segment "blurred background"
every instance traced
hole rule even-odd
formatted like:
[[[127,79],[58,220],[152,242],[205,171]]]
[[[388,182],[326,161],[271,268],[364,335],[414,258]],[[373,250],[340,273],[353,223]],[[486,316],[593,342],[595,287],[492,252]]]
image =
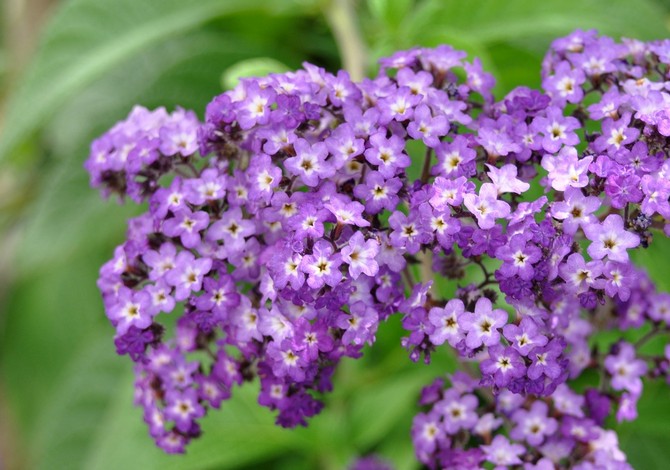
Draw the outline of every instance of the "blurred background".
[[[113,247],[124,239],[125,219],[144,209],[102,200],[88,185],[88,177],[82,167],[90,141],[125,116],[136,102],[149,108],[180,105],[202,114],[210,98],[235,84],[239,77],[295,69],[305,60],[334,71],[345,65],[356,77],[375,72],[375,60],[398,49],[448,43],[482,59],[485,68],[496,76],[498,96],[519,84],[539,87],[541,58],[552,39],[578,28],[596,28],[610,36],[655,39],[669,37],[670,1],[666,0],[358,0],[198,0],[4,0],[1,12],[0,91],[0,469],[227,469],[232,468],[345,469],[356,457],[376,453],[399,469],[415,468],[409,433],[419,389],[439,374],[454,370],[450,357],[438,357],[430,367],[411,363],[398,343],[401,334],[397,320],[381,328],[377,345],[363,360],[345,362],[335,376],[336,391],[327,398],[327,408],[307,429],[283,430],[274,426],[272,413],[255,405],[255,384],[237,390],[232,400],[204,420],[204,436],[192,444],[186,456],[166,456],[153,446],[138,409],[132,407],[132,373],[129,358],[117,357],[95,283],[99,266],[111,256]],[[649,385],[640,404],[640,419],[618,427],[622,446],[636,469],[667,469],[670,455],[670,394],[665,386]],[[660,240],[650,250],[636,254],[662,288],[670,288],[670,245]]]

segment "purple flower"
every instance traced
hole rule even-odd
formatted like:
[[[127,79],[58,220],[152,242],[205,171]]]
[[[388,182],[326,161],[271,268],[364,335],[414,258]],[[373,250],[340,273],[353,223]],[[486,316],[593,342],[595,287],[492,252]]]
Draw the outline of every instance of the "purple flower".
[[[396,273],[402,271],[406,264],[406,261],[403,255],[405,251],[402,247],[398,247],[385,235],[381,235],[381,242],[380,251],[377,257],[378,264],[381,266],[387,266],[389,270]]]
[[[443,427],[447,434],[452,435],[456,434],[461,429],[469,430],[477,423],[478,417],[476,411],[478,404],[478,399],[473,395],[469,394],[461,395],[456,389],[450,389],[445,394],[443,398],[433,408],[443,416]]]
[[[150,279],[155,281],[161,278],[169,271],[175,267],[176,257],[176,247],[170,242],[161,244],[159,251],[149,250],[142,256],[142,260],[152,269],[149,275]]]
[[[262,335],[270,337],[276,342],[279,343],[293,334],[293,328],[292,324],[285,316],[281,314],[277,308],[273,306],[270,310],[261,307],[258,311],[258,330]]]
[[[640,207],[644,215],[651,216],[656,212],[661,214],[666,217],[670,217],[670,204],[667,202],[670,197],[670,182],[662,178],[656,178],[650,175],[645,175],[641,181],[641,187],[644,194],[644,199]]]
[[[483,71],[481,60],[475,57],[472,64],[466,62],[464,66],[467,76],[467,84],[472,90],[481,94],[487,101],[491,101],[493,97],[492,98],[491,90],[495,84],[495,79],[492,75]]]
[[[552,188],[558,191],[564,191],[569,187],[580,188],[585,186],[589,183],[588,170],[589,166],[593,160],[592,156],[579,159],[575,148],[566,146],[562,148],[557,156],[545,155],[542,159],[541,164],[544,169],[548,171],[547,177]]]
[[[338,197],[332,199],[323,206],[334,215],[338,224],[345,225],[354,225],[360,227],[366,227],[371,224],[363,218],[362,214],[364,210],[364,206],[358,202],[349,200],[344,197]]]
[[[399,86],[404,87],[408,87],[414,95],[421,95],[426,96],[428,90],[431,86],[433,82],[433,77],[431,73],[424,71],[415,72],[410,68],[399,68],[396,78]]]
[[[551,205],[551,215],[555,218],[563,221],[563,230],[567,235],[574,235],[580,226],[583,228],[588,225],[597,221],[592,214],[600,207],[601,203],[599,198],[592,196],[585,197],[581,190],[577,188],[569,187],[565,189],[563,201],[556,202]]]
[[[463,201],[464,194],[474,191],[474,185],[468,182],[465,177],[460,177],[454,180],[444,178],[438,176],[435,180],[433,187],[433,194],[428,202],[436,209],[441,210],[447,209],[450,206],[460,206]]]
[[[627,171],[619,174],[611,174],[607,179],[605,185],[605,192],[610,199],[613,207],[617,209],[622,209],[628,203],[636,203],[641,201],[644,195],[639,188],[641,179],[631,172]]]
[[[279,343],[275,341],[269,344],[267,350],[267,356],[272,362],[272,369],[274,374],[278,377],[289,377],[296,382],[302,382],[305,378],[305,368],[308,364],[302,357],[299,351],[291,340],[286,339]]]
[[[300,267],[303,272],[308,275],[307,284],[313,289],[319,289],[325,284],[334,287],[341,281],[342,275],[339,267],[342,262],[340,254],[333,254],[333,248],[330,243],[320,239],[314,246],[312,255],[307,255],[302,258]]]
[[[327,178],[333,175],[335,171],[331,164],[325,161],[328,151],[326,145],[320,142],[312,144],[303,139],[297,139],[294,144],[296,156],[286,159],[284,163],[286,170],[291,174],[300,177],[303,183],[311,188],[318,184],[320,179]]]
[[[337,127],[325,141],[326,146],[331,156],[330,161],[334,168],[338,170],[344,166],[346,162],[350,161],[355,157],[362,154],[365,148],[363,139],[356,138],[354,130],[350,123],[344,123]]]
[[[330,352],[335,345],[335,341],[330,334],[324,321],[318,321],[311,325],[303,316],[297,320],[294,336],[294,340],[298,343],[301,354],[307,361],[315,361],[319,356],[319,352]]]
[[[154,216],[157,220],[165,218],[169,211],[176,212],[182,209],[186,209],[186,196],[183,188],[181,179],[177,176],[172,182],[169,188],[160,188],[154,193],[150,200],[150,207]]]
[[[505,202],[497,199],[498,193],[495,186],[490,183],[485,183],[481,186],[479,195],[467,193],[463,196],[464,204],[467,208],[476,218],[480,228],[485,229],[489,229],[493,227],[497,218],[502,218],[507,217],[510,213],[510,206]]]
[[[152,316],[150,313],[150,299],[148,294],[143,291],[135,292],[125,288],[120,288],[116,301],[108,312],[109,318],[117,329],[117,335],[123,335],[132,327],[142,330],[150,326],[152,322]]]
[[[399,200],[398,191],[402,188],[403,184],[399,178],[395,178],[385,179],[378,171],[371,171],[366,174],[365,181],[354,188],[354,195],[365,203],[365,209],[368,214],[376,214],[380,212],[384,209],[391,211],[395,210]]]
[[[429,360],[439,346],[449,342],[461,358],[480,366],[439,379],[421,395],[426,411],[414,420],[412,434],[417,458],[428,468],[522,467],[546,470],[560,464],[581,468],[627,468],[614,434],[602,429],[615,401],[617,420],[635,418],[644,376],[668,378],[668,356],[637,356],[636,346],[619,341],[603,359],[592,346],[591,336],[601,325],[613,330],[660,329],[670,321],[670,295],[657,291],[649,278],[629,261],[628,249],[653,243],[652,230],[662,227],[670,236],[670,165],[663,150],[670,130],[670,95],[659,72],[670,64],[670,41],[617,43],[592,31],[578,31],[554,42],[541,67],[546,94],[520,86],[497,102],[492,93],[493,80],[478,60],[463,62],[464,54],[447,46],[401,52],[383,61],[378,76],[355,84],[344,70],[333,74],[308,63],[299,71],[246,80],[208,104],[203,125],[192,111],[138,108],[93,143],[86,165],[94,187],[146,205],[146,213],[129,220],[126,239],[100,271],[99,285],[118,351],[135,361],[135,397],[156,443],[168,452],[183,452],[186,444],[201,433],[200,420],[207,406],[218,408],[234,387],[257,378],[260,382],[259,404],[275,411],[278,426],[302,426],[324,406],[319,397],[333,389],[333,377],[343,357],[359,358],[374,341],[380,322],[397,315],[406,334],[400,341],[412,360]],[[565,383],[595,364],[606,372],[603,391],[573,392]],[[178,316],[162,326],[160,312]],[[493,303],[505,301],[512,316],[498,308]],[[410,167],[414,153],[428,152]]]
[[[476,152],[473,148],[470,148],[468,139],[463,136],[457,135],[452,142],[442,142],[434,149],[437,157],[437,164],[431,170],[432,174],[451,178],[455,178],[459,176],[470,176],[476,172],[475,164]]]
[[[440,138],[448,133],[448,123],[446,117],[442,115],[433,116],[429,107],[425,104],[421,104],[416,107],[412,120],[407,127],[408,134],[414,139],[423,141],[427,147],[434,148],[440,144]]]
[[[368,162],[378,167],[377,170],[384,178],[393,178],[398,170],[406,168],[410,165],[411,161],[408,155],[404,153],[405,144],[402,138],[394,135],[387,139],[384,132],[380,132],[371,136],[369,140],[371,146],[365,152],[365,157]]]
[[[361,232],[356,232],[349,240],[347,246],[342,248],[340,253],[343,261],[349,265],[349,273],[353,279],[357,279],[361,273],[372,277],[376,275],[379,269],[378,264],[375,259],[379,251],[380,243],[374,239],[368,239],[366,242]]]
[[[353,82],[352,82],[348,72],[343,70],[337,72],[337,76],[327,75],[326,81],[330,88],[329,99],[334,106],[341,106],[348,101],[357,101],[361,99],[361,92]]]
[[[583,91],[581,86],[585,80],[585,74],[579,69],[573,69],[568,61],[561,61],[555,68],[555,73],[547,77],[543,80],[542,86],[553,99],[557,103],[562,103],[566,102],[575,103],[580,102],[583,96]]]
[[[455,347],[458,342],[463,339],[464,335],[459,325],[459,317],[466,311],[463,302],[459,299],[452,299],[447,302],[444,308],[432,307],[429,313],[429,321],[434,327],[433,331],[430,335],[431,342],[436,345],[440,345],[447,341],[451,345]]]
[[[249,199],[254,200],[263,200],[267,202],[271,199],[274,189],[280,184],[282,176],[282,172],[280,168],[274,165],[268,155],[256,155],[251,161],[248,176],[250,184],[248,195]]]
[[[160,136],[160,152],[168,156],[180,154],[183,157],[187,157],[195,153],[198,149],[197,131],[199,123],[194,113],[181,110],[177,110],[175,114],[173,121],[162,127],[159,132]]]
[[[182,391],[178,391],[174,390],[169,392],[166,397],[165,417],[174,421],[177,429],[186,434],[190,429],[195,419],[204,416],[205,412],[204,408],[200,405],[197,398],[196,391],[192,389]]]
[[[149,309],[151,315],[154,316],[160,312],[170,313],[175,308],[175,300],[171,294],[172,289],[166,284],[164,280],[160,280],[155,284],[149,284],[144,287],[143,291],[149,294],[151,303]]]
[[[149,329],[145,330],[140,329],[135,326],[130,326],[124,335],[119,335],[117,334],[114,340],[114,343],[116,347],[117,354],[122,355],[127,354],[135,361],[141,361],[144,355],[147,345],[155,339],[154,333]]]
[[[613,155],[625,145],[633,142],[639,136],[640,132],[638,129],[629,127],[631,117],[630,113],[626,113],[619,120],[615,121],[610,118],[604,120],[602,126],[602,135],[595,140],[592,145],[596,152],[606,152]]]
[[[534,274],[533,264],[537,263],[542,256],[541,250],[526,239],[526,235],[520,234],[514,236],[509,240],[508,244],[497,249],[495,253],[497,258],[504,262],[499,271],[502,275],[507,276],[519,275],[523,280],[529,280],[533,278]]]
[[[584,232],[587,238],[592,242],[589,246],[587,250],[590,256],[595,259],[601,259],[607,256],[611,261],[627,262],[629,258],[627,251],[628,249],[637,247],[640,243],[639,236],[624,229],[623,220],[618,214],[611,214],[606,218],[602,224],[592,224],[584,227]]]
[[[434,452],[438,445],[446,443],[446,436],[440,422],[442,418],[435,412],[428,414],[421,413],[415,416],[413,422],[411,432],[415,450],[419,459],[424,462],[428,461],[430,455]]]
[[[174,268],[166,274],[165,278],[168,284],[175,287],[175,300],[180,301],[184,300],[189,296],[192,291],[197,291],[201,290],[203,277],[210,271],[213,261],[209,258],[196,258],[191,252],[183,251],[177,255]]]
[[[556,431],[558,427],[558,423],[555,419],[548,416],[548,406],[545,402],[535,401],[529,410],[520,409],[514,412],[512,419],[516,424],[509,436],[518,440],[524,439],[529,445],[537,447],[544,441],[546,437],[553,435]]]
[[[297,136],[294,132],[279,125],[268,127],[259,130],[256,136],[266,140],[262,147],[263,152],[271,156],[277,154],[280,150],[289,151],[291,144],[293,144],[297,138]],[[282,94],[278,99],[283,98],[289,98]]]
[[[631,265],[627,263],[620,263],[612,261],[607,261],[604,266],[603,270],[604,280],[604,288],[605,292],[608,296],[613,298],[617,296],[622,301],[627,301],[630,296],[633,284],[636,279],[635,272],[631,269]]]
[[[403,121],[413,118],[414,107],[420,102],[421,96],[415,95],[409,87],[401,86],[387,97],[382,99],[378,103],[378,108],[380,111],[380,116],[379,120],[381,124],[389,124],[392,120]]]
[[[359,346],[367,342],[371,343],[374,342],[378,321],[378,316],[375,310],[371,308],[362,302],[357,302],[350,306],[350,314],[343,313],[337,317],[336,324],[338,327],[345,331],[342,337],[343,344],[352,344]]]
[[[573,131],[581,127],[578,120],[573,117],[565,117],[561,108],[553,106],[546,109],[546,117],[542,116],[535,117],[531,125],[530,129],[535,132],[544,135],[542,141],[542,145],[545,151],[549,153],[557,153],[563,145],[572,146],[579,144],[579,136]]]
[[[535,320],[529,317],[523,317],[518,326],[514,324],[506,324],[503,329],[503,334],[513,347],[523,356],[527,356],[532,349],[538,346],[544,346],[548,341],[547,337],[540,333],[539,327]]]
[[[210,310],[223,316],[228,311],[238,306],[240,302],[240,296],[237,290],[235,283],[230,275],[220,275],[218,280],[207,276],[204,280],[204,285],[205,293],[195,300],[196,307],[201,310]]]
[[[211,376],[199,375],[195,378],[198,385],[198,395],[201,400],[216,409],[220,408],[221,402],[226,399],[230,398],[230,390],[226,387],[218,380]]]
[[[275,91],[270,87],[261,88],[257,80],[244,80],[243,85],[245,95],[242,100],[236,103],[237,115],[237,119],[242,129],[250,129],[257,124],[266,124],[269,120],[271,108],[275,98]]]
[[[453,235],[457,233],[461,227],[460,223],[456,218],[451,218],[449,212],[445,211],[434,211],[430,204],[424,202],[419,208],[422,230],[428,235],[434,233],[439,244],[446,249],[450,249],[453,243]],[[427,235],[424,242],[428,243],[430,238]]]
[[[526,371],[526,367],[523,359],[517,351],[511,347],[504,347],[498,344],[488,346],[489,358],[481,362],[480,367],[483,376],[492,376],[493,384],[497,387],[506,387],[514,379],[524,376]]]
[[[171,237],[180,237],[182,244],[187,248],[194,248],[199,245],[201,240],[199,232],[209,225],[209,216],[205,211],[200,211],[192,213],[187,210],[181,210],[176,213],[174,217],[166,220],[163,224],[162,232]]]
[[[320,208],[313,204],[305,201],[299,208],[299,212],[288,220],[288,227],[293,230],[297,239],[308,237],[319,238],[323,236],[324,232],[324,224],[330,212],[325,209]]]
[[[497,344],[501,338],[498,329],[503,327],[507,323],[508,315],[504,310],[498,309],[493,309],[491,301],[485,297],[481,297],[476,303],[474,313],[467,312],[462,315],[461,325],[466,335],[466,346],[473,349],[482,345],[491,346]]]
[[[555,379],[559,377],[563,371],[564,367],[559,363],[558,359],[561,355],[565,347],[565,343],[557,339],[552,339],[546,346],[534,348],[528,356],[532,363],[528,368],[527,376],[532,380],[536,380],[544,375],[551,379]]]
[[[389,238],[394,247],[405,248],[407,252],[413,254],[418,252],[425,236],[421,229],[418,219],[418,214],[411,214],[407,216],[401,212],[395,211],[389,219],[389,225],[393,230]]]
[[[641,376],[645,374],[647,370],[647,364],[642,360],[636,359],[635,350],[631,344],[622,342],[617,345],[618,349],[618,353],[609,355],[605,358],[604,365],[607,371],[611,376],[611,386],[616,390],[625,390],[637,395],[641,393],[643,386]]]
[[[241,250],[245,244],[245,238],[255,234],[255,224],[251,221],[243,218],[242,210],[238,207],[234,207],[222,214],[220,219],[212,224],[207,232],[207,238],[214,241],[223,240],[226,250],[230,253]]]
[[[210,168],[204,170],[198,179],[191,179],[186,182],[186,198],[188,202],[194,205],[201,205],[207,202],[223,199],[226,188],[226,180],[224,176],[220,175],[218,170]]]
[[[517,178],[518,170],[516,166],[511,164],[503,165],[500,169],[487,163],[489,170],[487,174],[496,188],[499,195],[504,193],[511,192],[518,194],[521,194],[525,192],[530,188],[529,184]]]
[[[294,253],[286,249],[275,251],[267,267],[273,275],[273,282],[276,288],[282,289],[288,285],[290,285],[292,289],[297,290],[301,288],[304,283],[305,275],[300,269],[302,257],[300,254]]]
[[[566,287],[571,291],[577,293],[582,293],[588,290],[589,288],[598,286],[597,279],[602,272],[603,264],[600,260],[594,260],[587,263],[579,253],[573,253],[559,269],[560,275],[566,282]]]
[[[517,465],[522,463],[519,457],[525,450],[524,446],[517,444],[512,444],[504,435],[496,435],[490,445],[482,445],[481,448],[484,452],[486,456],[486,460],[498,466],[502,466]]]
[[[650,303],[648,313],[649,317],[653,320],[659,322],[665,322],[666,324],[670,324],[670,293],[656,293],[649,298]]]
[[[617,88],[611,88],[601,96],[599,102],[591,105],[587,108],[590,118],[594,120],[600,120],[607,117],[613,118],[619,115],[618,111],[621,105],[623,105],[628,99],[627,95],[622,95]]]
[[[490,160],[494,160],[500,157],[509,155],[511,153],[522,152],[522,147],[516,138],[515,132],[516,122],[508,115],[501,115],[496,120],[489,118],[482,118],[477,134],[476,140],[486,151]]]

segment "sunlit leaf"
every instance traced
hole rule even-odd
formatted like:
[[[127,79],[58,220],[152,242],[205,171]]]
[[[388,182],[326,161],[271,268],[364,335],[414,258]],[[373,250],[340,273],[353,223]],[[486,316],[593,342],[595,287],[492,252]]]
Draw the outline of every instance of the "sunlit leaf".
[[[41,48],[37,56],[10,105],[7,120],[12,125],[7,127],[0,146],[0,159],[6,158],[17,145],[34,133],[55,114],[58,108],[92,82],[152,46],[185,33],[212,20],[234,12],[255,10],[286,11],[303,7],[307,3],[288,0],[269,2],[261,0],[246,0],[242,2],[230,0],[202,0],[194,3],[175,0],[166,0],[159,2],[145,2],[130,0],[119,0],[111,2],[91,0],[71,0],[58,10],[43,39]]]

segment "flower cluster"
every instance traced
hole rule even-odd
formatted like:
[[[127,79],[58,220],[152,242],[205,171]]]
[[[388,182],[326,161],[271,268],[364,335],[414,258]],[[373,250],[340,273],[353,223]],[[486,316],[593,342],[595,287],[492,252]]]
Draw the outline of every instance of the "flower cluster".
[[[331,378],[342,357],[358,358],[389,315],[400,315],[407,334],[401,341],[413,361],[426,360],[447,342],[464,363],[478,364],[478,379],[457,375],[446,392],[441,384],[430,386],[422,403],[433,408],[416,418],[413,435],[418,458],[430,467],[477,466],[482,462],[543,468],[569,464],[626,466],[615,435],[601,427],[611,408],[619,419],[634,419],[644,377],[668,377],[670,353],[641,356],[638,351],[649,340],[670,330],[670,294],[658,293],[646,275],[632,264],[629,251],[650,245],[655,228],[670,234],[669,94],[664,83],[670,63],[670,42],[614,41],[581,30],[555,42],[543,63],[543,91],[519,87],[497,102],[492,93],[494,81],[477,60],[467,62],[463,53],[446,46],[400,52],[381,61],[379,76],[355,84],[343,70],[334,75],[307,63],[301,71],[243,80],[235,89],[213,98],[201,124],[191,112],[137,109],[94,143],[87,165],[93,186],[148,204],[148,211],[129,222],[128,237],[101,271],[99,283],[119,354],[128,354],[136,364],[136,401],[144,408],[151,435],[165,451],[178,452],[200,432],[198,419],[230,397],[233,386],[259,378],[259,403],[277,412],[277,424],[289,427],[303,425],[324,406],[320,397],[332,388]],[[582,397],[567,385],[587,368],[600,368],[603,379]],[[634,330],[638,341],[623,338],[594,348],[591,337],[602,330]],[[447,283],[458,285],[452,297],[434,287]],[[496,430],[508,428],[514,443]]]
[[[484,468],[485,463],[492,464],[497,468],[522,468],[526,470],[553,470],[562,461],[566,468],[586,470],[597,469],[631,469],[618,445],[616,433],[603,427],[603,422],[610,410],[610,399],[592,388],[583,395],[578,394],[565,384],[559,385],[548,400],[526,397],[506,390],[494,396],[481,389],[477,380],[461,371],[450,377],[449,386],[441,379],[423,390],[420,404],[426,407],[427,411],[416,416],[412,428],[412,435],[418,459],[431,468]]]

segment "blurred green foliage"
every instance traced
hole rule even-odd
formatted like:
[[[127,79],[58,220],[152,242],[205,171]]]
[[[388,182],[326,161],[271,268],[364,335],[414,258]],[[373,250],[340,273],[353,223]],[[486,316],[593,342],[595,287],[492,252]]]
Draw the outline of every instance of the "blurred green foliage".
[[[329,28],[327,0],[198,0],[71,0],[62,2],[48,26],[30,67],[10,92],[0,149],[0,226],[6,270],[0,276],[5,285],[0,312],[0,394],[11,417],[3,429],[11,428],[14,450],[9,461],[19,468],[54,469],[106,469],[343,468],[356,456],[376,451],[403,469],[415,467],[408,433],[419,389],[437,375],[455,369],[449,355],[438,355],[431,366],[413,365],[399,345],[400,329],[397,318],[381,328],[377,345],[360,361],[346,361],[336,375],[336,387],[323,414],[306,429],[288,431],[274,427],[271,413],[255,404],[254,385],[237,390],[233,399],[204,421],[205,436],[189,448],[188,456],[168,457],[152,446],[138,409],[132,407],[132,374],[129,360],[115,356],[112,337],[95,284],[98,269],[122,239],[127,218],[142,209],[98,200],[82,167],[90,141],[126,115],[135,102],[149,107],[181,105],[202,114],[208,100],[239,77],[297,68],[305,59],[335,71],[340,65],[340,51]],[[481,59],[498,80],[499,94],[519,84],[538,86],[541,57],[552,39],[578,28],[595,28],[614,37],[666,38],[669,2],[658,0],[486,0],[470,1],[372,0],[357,2],[355,22],[369,48],[369,71],[374,72],[374,60],[401,48],[449,43]],[[652,386],[642,398],[639,421],[620,426],[622,444],[636,468],[650,469],[667,467],[670,408],[667,387]],[[664,288],[670,288],[670,268],[653,261],[670,255],[668,240],[661,240],[637,256]],[[5,64],[0,59],[0,77]]]

